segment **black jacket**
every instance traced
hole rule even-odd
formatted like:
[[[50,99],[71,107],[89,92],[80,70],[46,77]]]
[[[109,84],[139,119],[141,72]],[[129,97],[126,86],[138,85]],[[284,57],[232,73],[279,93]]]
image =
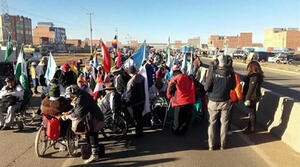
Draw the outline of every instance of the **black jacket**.
[[[138,74],[136,74],[128,81],[127,86],[127,91],[124,98],[126,103],[130,105],[130,106],[135,105],[141,104],[145,102],[145,79],[142,75]]]
[[[230,99],[230,90],[235,88],[235,77],[233,71],[231,67],[223,66],[225,67],[215,67],[213,66],[209,68],[208,74],[206,80],[205,91],[209,92],[208,93],[209,100],[217,102],[221,102],[226,101]]]
[[[254,73],[247,75],[247,76],[244,81],[245,83],[243,91],[243,95],[245,98],[245,100],[256,100],[262,96],[261,93],[261,87],[263,80],[263,78],[255,73]]]
[[[78,97],[75,102],[74,109],[74,114],[81,119],[83,119],[87,114],[87,119],[90,120],[91,120],[94,118],[99,121],[103,121],[104,117],[103,114],[91,95],[84,91],[80,90],[79,96]]]
[[[77,84],[77,78],[76,74],[72,71],[62,72],[64,71],[58,70],[55,74],[54,78],[58,78],[60,84],[65,88],[71,85]]]

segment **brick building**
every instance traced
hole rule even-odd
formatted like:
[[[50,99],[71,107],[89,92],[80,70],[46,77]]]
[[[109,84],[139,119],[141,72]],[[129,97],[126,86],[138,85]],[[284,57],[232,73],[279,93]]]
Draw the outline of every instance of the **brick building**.
[[[194,47],[195,48],[200,48],[201,46],[200,41],[200,37],[198,37],[194,38],[188,39],[187,45],[190,46]]]
[[[251,47],[252,45],[252,33],[240,33],[239,35],[235,36],[227,36],[211,35],[208,39],[208,46],[210,50],[218,50],[216,49],[223,50],[226,46],[229,48],[234,48]]]
[[[33,30],[33,43],[34,45],[51,44],[65,44],[66,40],[66,33],[65,28],[59,27],[54,27],[54,24],[51,22],[39,22],[37,26]]]
[[[299,28],[272,28],[268,29],[265,29],[264,32],[264,42],[263,46],[266,47],[271,47],[290,48],[296,50],[299,48],[300,50],[300,31],[297,29]]]
[[[5,45],[7,38],[7,36],[10,32],[12,39],[12,41],[14,45],[16,44],[20,46],[20,45],[25,44],[32,44],[32,24],[31,19],[23,16],[15,15],[17,16],[5,14],[4,15],[0,15],[0,43],[3,45]]]

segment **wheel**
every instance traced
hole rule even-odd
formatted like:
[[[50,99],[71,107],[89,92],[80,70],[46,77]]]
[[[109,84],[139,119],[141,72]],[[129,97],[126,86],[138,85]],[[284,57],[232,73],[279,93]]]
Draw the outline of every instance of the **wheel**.
[[[67,150],[69,154],[71,157],[75,157],[77,154],[78,143],[79,137],[75,134],[74,133],[71,129],[70,127],[68,131],[67,129],[66,136],[66,144]]]
[[[20,132],[21,131],[24,129],[24,125],[22,121],[18,122],[17,121],[17,126]]]
[[[46,134],[46,130],[44,126],[40,127],[36,135],[35,142],[35,152],[38,157],[43,157],[45,153],[48,146],[48,138]]]
[[[106,126],[102,129],[101,130],[103,136],[107,139],[119,137],[123,137],[127,135],[127,132],[128,128],[126,120],[121,116],[119,115],[115,115],[115,119],[113,121],[112,114],[104,119],[105,125]]]
[[[277,59],[276,64],[279,64],[281,62],[278,60]]]

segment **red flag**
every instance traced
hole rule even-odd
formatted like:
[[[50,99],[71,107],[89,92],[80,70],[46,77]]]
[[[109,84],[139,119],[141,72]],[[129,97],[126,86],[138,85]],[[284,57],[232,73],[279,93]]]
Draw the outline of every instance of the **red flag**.
[[[103,72],[110,72],[111,66],[111,59],[110,54],[107,49],[105,45],[101,39],[101,45],[103,57]]]
[[[120,50],[117,52],[118,58],[117,56],[117,61],[116,65],[119,69],[121,66],[121,62],[122,54]]]

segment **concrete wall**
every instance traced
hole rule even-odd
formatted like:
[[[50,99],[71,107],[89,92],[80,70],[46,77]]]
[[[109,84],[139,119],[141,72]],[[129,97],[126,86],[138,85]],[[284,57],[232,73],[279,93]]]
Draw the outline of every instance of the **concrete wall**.
[[[281,139],[285,143],[299,153],[300,153],[300,102],[295,102],[292,98],[286,97],[271,91],[267,89],[262,88],[262,98],[257,105],[257,123],[263,126],[267,131]],[[247,109],[241,101],[238,106],[238,107],[241,112],[248,113]],[[206,71],[208,69],[203,69],[203,72],[201,72],[201,78],[202,78],[207,74]]]

